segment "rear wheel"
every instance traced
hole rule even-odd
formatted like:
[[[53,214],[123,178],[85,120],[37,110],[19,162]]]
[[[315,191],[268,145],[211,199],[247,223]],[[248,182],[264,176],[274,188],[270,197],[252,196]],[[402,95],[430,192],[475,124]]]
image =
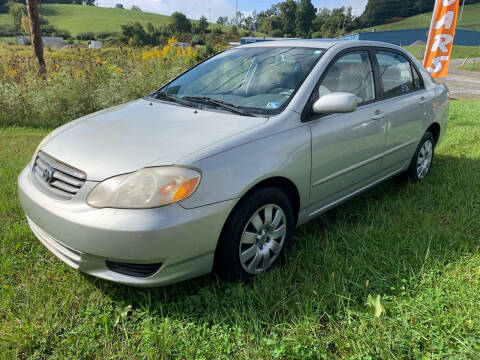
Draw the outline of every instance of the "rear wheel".
[[[264,272],[276,265],[283,255],[284,250],[292,235],[294,224],[294,218],[293,209],[288,197],[284,192],[276,188],[264,188],[250,195],[239,204],[227,221],[215,255],[215,270],[221,276],[228,279],[250,280],[256,275]]]
[[[435,141],[434,136],[430,132],[426,132],[422,138],[412,159],[409,167],[407,171],[408,177],[413,181],[418,181],[424,179],[428,174],[431,168],[432,163],[434,155]]]

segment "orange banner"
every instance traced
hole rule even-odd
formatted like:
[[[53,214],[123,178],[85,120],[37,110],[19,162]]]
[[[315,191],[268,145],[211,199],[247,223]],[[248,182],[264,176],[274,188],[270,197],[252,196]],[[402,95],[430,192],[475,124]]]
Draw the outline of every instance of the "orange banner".
[[[432,77],[440,77],[448,75],[449,63],[454,40],[456,26],[460,0],[437,0],[432,17],[432,21],[429,33],[424,61],[424,67],[428,70]]]

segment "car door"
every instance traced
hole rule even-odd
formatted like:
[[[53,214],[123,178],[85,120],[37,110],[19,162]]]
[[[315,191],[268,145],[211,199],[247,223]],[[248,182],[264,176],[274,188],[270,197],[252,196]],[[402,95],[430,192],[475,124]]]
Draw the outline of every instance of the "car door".
[[[375,75],[373,68],[372,54],[367,50],[351,50],[339,54],[331,63],[322,76],[311,96],[306,109],[311,130],[312,140],[311,193],[311,207],[319,209],[355,191],[373,180],[380,169],[382,155],[384,148],[386,135],[383,117],[378,107],[377,99],[379,95],[376,85]],[[324,115],[312,114],[311,105],[321,96],[333,92],[344,92],[353,93],[358,96],[359,104],[357,110],[351,113]]]
[[[378,64],[381,93],[383,99],[380,103],[382,113],[385,115],[386,136],[385,153],[382,165],[382,170],[388,172],[404,166],[406,162],[410,161],[423,134],[423,124],[427,114],[426,108],[431,100],[428,91],[424,89],[422,80],[417,69],[405,56],[393,50],[375,50],[375,60]]]

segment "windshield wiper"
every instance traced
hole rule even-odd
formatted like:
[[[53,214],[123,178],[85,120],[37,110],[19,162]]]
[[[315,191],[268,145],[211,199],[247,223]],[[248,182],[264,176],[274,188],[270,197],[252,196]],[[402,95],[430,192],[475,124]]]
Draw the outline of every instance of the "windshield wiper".
[[[212,104],[235,113],[246,116],[256,116],[246,110],[240,108],[239,106],[219,100],[207,97],[186,96],[182,98],[182,99],[190,101],[202,102],[203,103]]]
[[[165,100],[173,102],[187,106],[191,107],[193,105],[192,101],[191,101],[181,98],[170,95],[168,93],[160,91],[158,91],[154,93],[154,95],[155,97],[164,99]]]

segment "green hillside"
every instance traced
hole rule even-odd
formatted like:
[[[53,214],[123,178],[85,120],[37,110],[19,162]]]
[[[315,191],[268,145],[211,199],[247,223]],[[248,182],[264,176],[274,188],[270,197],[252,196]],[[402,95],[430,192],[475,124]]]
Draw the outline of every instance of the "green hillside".
[[[421,14],[406,18],[404,20],[390,24],[375,26],[375,27],[361,29],[358,31],[363,32],[372,31],[373,28],[377,31],[399,30],[403,29],[420,28],[426,28],[430,27],[432,15],[432,12]],[[466,5],[464,9],[462,20],[458,22],[457,27],[461,29],[474,30],[480,30],[480,3],[475,4]]]
[[[51,4],[40,5],[40,13],[48,19],[49,23],[54,25],[61,29],[69,30],[74,37],[79,33],[89,31],[97,32],[102,31],[117,32],[121,31],[120,25],[137,21],[145,25],[150,22],[157,26],[166,26],[169,20],[169,16],[137,11],[123,9],[98,7],[79,5]],[[11,24],[11,18],[9,14],[0,14],[0,24]],[[220,25],[212,24],[209,27],[220,27]],[[223,31],[229,27],[222,27]]]

